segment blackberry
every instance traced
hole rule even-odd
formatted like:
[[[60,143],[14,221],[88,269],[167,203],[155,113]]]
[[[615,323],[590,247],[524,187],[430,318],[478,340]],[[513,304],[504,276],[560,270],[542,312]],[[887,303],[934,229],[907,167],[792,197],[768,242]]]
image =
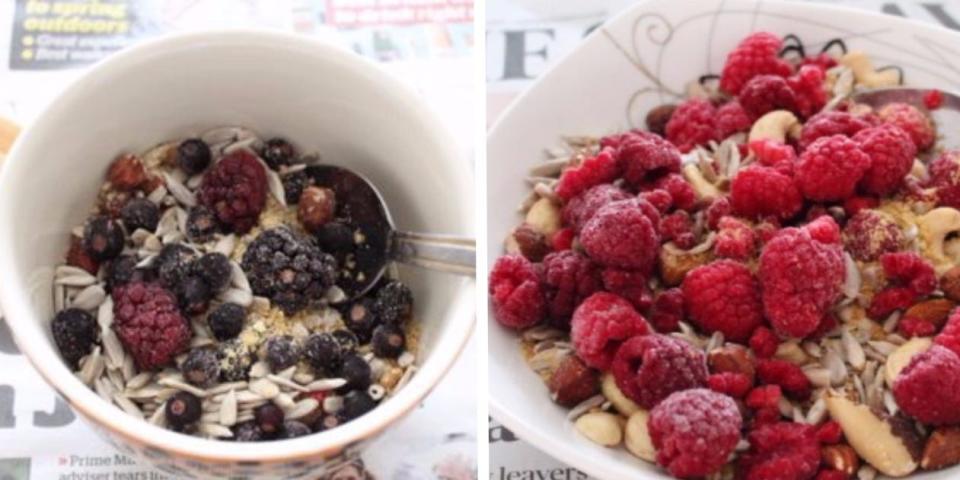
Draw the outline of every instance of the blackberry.
[[[217,307],[208,315],[207,320],[208,325],[216,339],[222,341],[233,339],[242,331],[243,326],[246,315],[246,311],[242,306],[232,303],[223,303]]]
[[[266,403],[254,409],[254,420],[263,434],[269,437],[276,435],[282,430],[284,422],[284,413],[282,409],[273,403]]]
[[[354,240],[354,230],[350,225],[339,220],[335,220],[322,225],[315,233],[319,246],[326,251],[337,253],[343,253],[352,251],[355,247]]]
[[[190,272],[190,267],[195,255],[194,251],[184,245],[177,243],[173,243],[165,245],[155,259],[154,262],[161,284],[170,289],[175,289],[180,285]]]
[[[97,340],[98,327],[92,315],[82,310],[74,308],[68,308],[57,313],[51,324],[52,333],[56,344],[64,359],[71,368],[76,368],[80,359],[91,351]]]
[[[278,170],[281,165],[289,165],[291,160],[296,154],[294,147],[285,139],[277,137],[267,140],[261,153],[262,158],[271,169]]]
[[[109,262],[106,266],[105,277],[106,286],[108,290],[124,285],[133,281],[144,281],[148,275],[144,270],[137,268],[138,259],[132,255],[122,255]]]
[[[300,421],[291,420],[284,422],[283,430],[279,438],[284,439],[289,439],[296,438],[308,435],[313,432],[309,427]]]
[[[339,370],[342,363],[344,351],[341,345],[333,335],[329,333],[321,333],[312,335],[305,340],[303,351],[307,360],[315,370],[328,374],[333,374]]]
[[[338,416],[343,423],[357,418],[370,411],[377,406],[377,402],[364,391],[352,391],[344,396],[343,406],[338,412]]]
[[[190,351],[182,364],[181,363],[180,369],[184,377],[189,383],[204,388],[212,387],[218,381],[220,373],[220,363],[215,351],[204,348],[197,348]]]
[[[377,291],[375,303],[375,309],[382,322],[397,324],[409,318],[412,314],[413,300],[413,296],[411,290],[404,284],[398,281],[390,281]]]
[[[176,292],[179,305],[185,313],[193,315],[203,313],[208,307],[210,301],[213,297],[213,293],[208,285],[203,279],[198,276],[192,275],[186,275],[176,287]]]
[[[273,372],[278,372],[294,365],[299,361],[301,354],[301,350],[292,337],[287,335],[270,337],[265,343],[265,359]]]
[[[126,203],[121,210],[120,215],[122,221],[128,232],[132,232],[138,229],[143,229],[151,232],[155,230],[159,221],[160,215],[159,207],[151,201],[145,198],[135,198]]]
[[[191,175],[199,174],[209,166],[211,159],[211,152],[208,145],[198,138],[191,138],[180,143],[177,148],[177,163],[183,171]]]
[[[202,205],[198,205],[193,207],[189,210],[186,225],[186,234],[193,242],[203,242],[207,241],[216,233],[220,231],[220,226],[215,213],[208,207]]]
[[[182,391],[175,394],[166,402],[165,409],[166,421],[175,427],[182,427],[196,422],[200,418],[202,411],[200,398],[188,392]]]
[[[249,371],[256,358],[255,354],[250,347],[237,339],[234,339],[229,341],[220,343],[217,353],[218,359],[220,360],[221,380],[227,382],[240,381],[247,380],[249,376]]]
[[[405,337],[404,333],[400,327],[390,324],[384,324],[375,328],[372,338],[372,348],[376,356],[384,358],[397,358],[405,349]]]
[[[340,344],[341,350],[345,353],[353,352],[359,347],[359,340],[355,334],[348,330],[340,329],[341,330],[336,330],[331,334],[336,341]]]
[[[339,376],[348,382],[342,387],[340,391],[361,390],[365,390],[371,383],[371,376],[372,372],[368,363],[361,357],[355,354],[349,354],[344,359],[341,366]]]
[[[267,297],[287,314],[291,315],[303,309],[312,301],[322,298],[328,288],[334,284],[337,269],[335,259],[330,255],[322,252],[310,238],[296,236],[285,227],[278,227],[261,233],[250,243],[242,258],[242,267],[250,282],[253,292],[257,295]]]
[[[123,230],[119,223],[105,216],[96,216],[89,220],[85,226],[83,238],[83,246],[88,255],[94,259],[101,262],[115,258],[121,253],[124,247],[125,239],[125,235]]]
[[[192,267],[193,273],[205,281],[213,293],[218,293],[222,291],[229,285],[232,275],[232,267],[229,259],[222,253],[215,252],[205,254],[192,263]]]
[[[263,434],[257,424],[253,421],[247,421],[237,424],[233,429],[233,440],[240,442],[254,442],[263,440]]]
[[[305,188],[314,184],[313,178],[307,174],[305,170],[301,170],[296,172],[286,174],[282,178],[282,182],[284,189],[286,203],[289,205],[294,205],[298,203],[302,193]]]
[[[343,320],[345,324],[358,338],[362,343],[366,343],[370,341],[373,330],[380,322],[374,310],[374,300],[369,298],[362,298],[349,306],[343,314]]]

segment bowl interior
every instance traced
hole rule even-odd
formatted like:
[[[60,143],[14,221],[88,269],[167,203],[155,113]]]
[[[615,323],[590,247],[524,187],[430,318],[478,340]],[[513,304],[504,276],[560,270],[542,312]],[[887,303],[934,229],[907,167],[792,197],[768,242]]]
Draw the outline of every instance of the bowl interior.
[[[902,67],[910,85],[957,90],[960,86],[956,72],[960,63],[956,33],[892,17],[804,2],[766,2],[742,0],[683,2],[655,0],[639,3],[594,32],[578,48],[549,71],[505,112],[488,136],[487,192],[488,252],[487,272],[502,251],[504,237],[521,221],[515,210],[529,191],[523,180],[529,168],[543,159],[543,148],[559,145],[560,135],[603,135],[642,125],[646,111],[660,104],[677,100],[687,83],[705,74],[719,74],[727,52],[751,31],[768,30],[783,36],[796,34],[808,52],[816,53],[833,39],[842,39],[848,48],[866,50],[878,66],[895,65]],[[523,362],[516,334],[501,327],[491,318],[489,341],[492,414],[523,438],[552,455],[599,478],[668,478],[658,469],[619,449],[607,449],[594,445],[576,433],[566,417],[567,410],[553,404],[542,381]],[[950,472],[932,472],[917,477],[928,479],[950,477]]]
[[[85,220],[109,164],[122,151],[138,152],[161,141],[189,135],[220,125],[241,125],[254,129],[264,138],[284,135],[306,152],[320,152],[323,161],[347,166],[367,176],[381,189],[399,229],[472,234],[472,189],[469,165],[441,125],[407,89],[358,56],[318,42],[286,35],[257,32],[214,32],[163,39],[123,52],[98,66],[61,96],[23,135],[6,164],[0,184],[0,217],[7,227],[0,235],[0,264],[4,273],[3,305],[20,346],[50,382],[70,399],[105,414],[105,404],[73,378],[59,359],[47,328],[52,312],[51,282],[53,267],[62,261],[71,228]],[[328,433],[330,442],[344,442],[414,406],[451,364],[469,334],[473,316],[472,281],[405,268],[401,274],[415,292],[417,316],[422,325],[421,370],[409,386],[381,408],[389,412],[368,415],[342,428],[327,432],[300,446],[230,446],[231,453],[262,458],[280,452],[288,454],[326,444],[318,438]],[[218,443],[187,438],[119,417],[117,422],[162,443],[174,440],[185,449],[207,453]]]

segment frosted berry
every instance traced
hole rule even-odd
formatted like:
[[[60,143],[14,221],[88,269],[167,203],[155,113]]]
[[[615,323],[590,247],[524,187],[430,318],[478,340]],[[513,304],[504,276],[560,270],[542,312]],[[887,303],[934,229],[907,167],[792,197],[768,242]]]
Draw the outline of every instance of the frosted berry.
[[[71,368],[76,368],[81,358],[90,353],[98,338],[99,329],[93,317],[85,311],[74,308],[67,308],[57,313],[51,323],[51,330],[56,344],[64,359]]]
[[[675,392],[705,386],[707,377],[706,359],[702,351],[693,347],[685,341],[661,334],[650,334],[631,338],[622,344],[617,351],[612,364],[612,369],[618,388],[629,398],[644,408],[650,409]]]
[[[377,290],[375,298],[374,309],[375,313],[383,322],[393,324],[399,324],[410,318],[413,313],[413,294],[409,287],[403,283],[397,280],[391,280]]]
[[[894,124],[906,132],[913,141],[918,151],[924,151],[932,147],[936,138],[935,126],[929,115],[911,104],[894,102],[885,105],[876,112],[882,122]]]
[[[277,170],[282,166],[289,165],[296,154],[296,150],[290,142],[283,138],[275,137],[266,141],[262,151],[262,157],[266,164],[273,170]]]
[[[724,104],[717,109],[716,116],[716,125],[720,139],[725,139],[737,133],[746,132],[750,130],[752,123],[750,116],[745,110],[741,103],[736,100],[732,100]]]
[[[247,233],[257,222],[260,213],[265,206],[267,185],[266,180],[266,173],[260,162],[250,152],[243,150],[237,150],[227,155],[216,163],[204,176],[199,193],[199,202],[209,208],[215,213],[220,224],[239,234]]]
[[[638,186],[669,173],[676,173],[680,171],[681,161],[680,152],[673,145],[656,134],[635,130],[622,135],[616,154],[616,158],[623,168],[623,176],[626,181],[634,186]]]
[[[221,341],[228,340],[236,337],[242,330],[246,313],[245,309],[240,305],[233,303],[223,303],[207,315],[207,322],[209,327],[215,338]]]
[[[735,260],[746,260],[752,257],[756,253],[757,237],[751,227],[745,223],[734,217],[725,216],[721,218],[718,224],[719,229],[715,238],[714,248],[714,252],[718,257],[729,258]]]
[[[615,159],[613,150],[607,149],[600,152],[594,157],[588,158],[578,165],[568,168],[563,171],[555,189],[557,196],[564,200],[569,200],[594,186],[611,182],[620,176],[622,169],[620,163]]]
[[[758,327],[753,333],[749,340],[750,347],[759,358],[767,358],[771,357],[775,354],[779,344],[779,341],[773,331],[765,327]]]
[[[382,358],[398,358],[405,350],[406,342],[405,335],[402,329],[392,324],[386,324],[376,327],[373,331],[371,342],[372,348],[375,355]]]
[[[720,141],[720,137],[716,122],[717,110],[715,106],[706,99],[693,98],[682,103],[674,112],[666,127],[666,138],[678,148],[680,152],[686,153],[699,145],[704,145],[712,141]]]
[[[220,229],[216,214],[210,209],[201,205],[197,205],[189,209],[186,225],[186,233],[188,238],[195,242],[204,242],[210,240]]]
[[[724,92],[734,95],[739,94],[744,85],[755,76],[768,74],[786,77],[792,73],[792,68],[789,63],[778,57],[783,42],[775,35],[767,32],[757,32],[750,35],[740,42],[728,55],[721,74],[720,87]]]
[[[363,391],[351,391],[344,396],[343,407],[337,413],[338,418],[343,422],[349,421],[357,418],[372,410],[377,406],[377,402],[371,398],[367,392]]]
[[[182,141],[177,147],[176,156],[177,163],[180,168],[189,175],[194,175],[200,173],[208,167],[211,161],[211,152],[209,146],[204,142],[196,137]]]
[[[687,313],[693,322],[707,333],[722,332],[727,339],[737,342],[745,342],[754,330],[763,323],[762,307],[758,282],[748,268],[743,264],[730,260],[719,260],[699,267],[687,273],[682,285]]]
[[[543,285],[548,313],[552,319],[563,324],[567,323],[575,308],[586,298],[601,288],[600,270],[590,259],[573,250],[565,250],[547,255],[542,264],[543,274]]]
[[[232,278],[233,270],[230,261],[224,254],[217,252],[211,252],[201,256],[191,264],[192,273],[203,280],[212,292],[221,292],[229,285]]]
[[[778,422],[759,426],[750,432],[747,438],[750,444],[750,449],[742,454],[738,462],[738,469],[747,480],[809,480],[815,476],[821,461],[820,447],[816,437],[816,431],[813,426],[798,423]]]
[[[89,256],[95,260],[100,262],[109,260],[115,258],[122,252],[125,241],[124,231],[118,222],[111,219],[105,216],[96,216],[89,220],[84,227],[83,242],[84,249]]]
[[[220,363],[214,350],[203,348],[196,348],[189,351],[186,358],[180,366],[180,370],[185,380],[191,384],[204,388],[210,387],[218,382],[220,374]]]
[[[870,158],[870,165],[860,182],[860,187],[864,192],[874,195],[888,195],[894,193],[902,184],[904,178],[911,170],[917,151],[908,134],[894,124],[886,124],[862,130],[852,138]]]
[[[654,300],[650,315],[650,322],[656,331],[662,333],[666,333],[676,331],[679,326],[679,322],[684,320],[685,315],[683,291],[679,288],[672,288],[660,292]]]
[[[159,285],[133,282],[114,289],[112,293],[114,304],[114,322],[113,327],[126,350],[131,355],[142,370],[154,370],[171,363],[173,357],[186,349],[192,334],[187,322],[180,313],[175,296],[170,292]]]
[[[322,251],[311,238],[297,235],[285,227],[277,227],[260,233],[248,246],[244,253],[241,265],[249,280],[254,294],[269,298],[273,304],[281,308],[288,315],[298,312],[313,302],[321,299],[336,279],[337,264],[333,256]]]
[[[883,253],[900,251],[905,245],[905,239],[902,231],[892,216],[882,211],[869,209],[862,209],[849,220],[844,227],[842,236],[845,247],[855,259],[863,261],[872,261],[878,259]]]
[[[279,372],[295,365],[299,360],[301,356],[301,351],[300,347],[291,336],[285,335],[269,337],[265,343],[265,360],[273,372]]]
[[[329,333],[320,333],[309,336],[304,343],[303,352],[306,359],[318,372],[323,372],[330,375],[335,374],[341,366],[345,350],[333,335]]]
[[[657,228],[659,220],[652,221],[646,206],[656,215],[655,209],[646,202],[638,198],[610,203],[599,209],[596,213],[584,226],[580,238],[581,246],[594,261],[606,266],[634,269],[642,271],[650,271],[654,265],[659,239]]]
[[[540,280],[533,264],[525,258],[519,255],[506,255],[497,259],[490,274],[488,292],[490,296],[494,315],[498,322],[507,327],[516,329],[530,327],[543,319],[546,313],[546,305],[544,293]]]
[[[572,227],[577,231],[602,207],[608,204],[616,201],[629,199],[630,195],[619,187],[611,184],[601,184],[590,188],[566,202],[562,210],[562,217],[564,224]]]
[[[151,232],[155,230],[159,221],[160,213],[156,204],[145,198],[135,198],[126,203],[121,210],[121,217],[123,224],[130,233],[138,229],[143,229]]]
[[[356,354],[351,353],[344,356],[339,372],[340,377],[348,381],[342,388],[343,391],[356,390],[364,390],[371,384],[371,380],[372,371],[369,364],[363,358]]]
[[[870,158],[855,141],[841,135],[818,138],[805,149],[798,159],[795,170],[796,183],[800,191],[806,198],[816,201],[840,201],[852,196],[858,183],[870,166]]]
[[[791,218],[799,212],[802,206],[802,198],[792,178],[772,168],[759,165],[751,165],[739,171],[732,181],[730,201],[733,211],[741,215],[753,218],[772,216],[782,219]]]
[[[663,466],[675,477],[684,478],[707,476],[721,469],[739,441],[742,419],[735,402],[729,397],[704,389],[692,389],[672,394],[650,411],[648,426],[652,442],[657,451],[657,463]]]
[[[588,366],[604,371],[608,369],[621,344],[632,337],[649,333],[650,328],[643,316],[636,311],[631,303],[618,296],[605,292],[599,292],[592,295],[581,303],[574,312],[571,322],[571,339],[577,354]]]
[[[810,397],[811,385],[810,381],[804,372],[797,365],[784,360],[774,359],[761,359],[757,364],[757,377],[761,383],[778,385],[788,395],[799,400],[805,400]]]
[[[960,422],[960,411],[956,407],[960,402],[960,358],[952,351],[939,345],[935,345],[928,350],[913,357],[907,366],[903,368],[893,384],[893,392],[897,405],[907,414],[921,422],[934,425],[955,424]]]
[[[198,397],[188,392],[181,391],[175,394],[169,399],[165,403],[164,411],[167,422],[175,427],[181,428],[185,426],[193,423],[200,419],[202,413],[201,402]]]
[[[697,195],[690,183],[685,180],[681,174],[675,173],[671,173],[661,177],[653,183],[653,188],[662,190],[667,192],[670,196],[671,205],[677,209],[691,211],[696,207],[697,201]],[[662,212],[666,209],[657,209]]]
[[[797,111],[797,95],[784,78],[776,75],[758,75],[749,80],[742,88],[737,98],[747,114],[753,118],[757,118],[771,111],[784,109],[793,111]]]

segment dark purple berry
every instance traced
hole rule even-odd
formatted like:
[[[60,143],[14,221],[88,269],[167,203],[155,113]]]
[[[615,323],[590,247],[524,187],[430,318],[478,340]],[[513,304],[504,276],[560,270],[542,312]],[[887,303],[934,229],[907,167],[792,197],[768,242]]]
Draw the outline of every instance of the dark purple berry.
[[[318,243],[323,250],[329,252],[338,253],[349,252],[353,250],[355,246],[354,239],[354,229],[347,224],[341,221],[335,220],[322,225],[315,233]]]
[[[345,395],[342,408],[337,413],[343,423],[357,418],[370,411],[377,406],[377,402],[370,397],[367,392],[358,390],[350,392]]]
[[[342,347],[333,335],[329,333],[321,333],[312,335],[305,340],[304,347],[304,355],[313,368],[320,372],[331,374],[335,373],[340,369],[344,352]]]
[[[232,267],[229,259],[222,253],[215,252],[205,254],[195,261],[192,266],[193,272],[198,276],[203,279],[214,293],[218,293],[225,289],[230,283],[232,275]]]
[[[312,433],[310,428],[302,422],[291,420],[285,422],[283,426],[283,430],[280,436],[281,439],[289,439],[296,438],[308,435]]]
[[[374,328],[379,324],[379,320],[373,308],[374,302],[371,298],[363,298],[350,305],[347,309],[343,319],[346,326],[355,334],[362,343],[369,342]]]
[[[147,275],[144,270],[137,268],[138,259],[132,255],[121,255],[108,263],[106,266],[105,277],[107,288],[111,290],[116,287],[124,285],[133,281],[143,281]]]
[[[257,424],[253,421],[247,421],[236,425],[233,429],[233,440],[240,442],[254,442],[263,440],[263,434]]]
[[[282,430],[284,422],[284,413],[282,409],[273,403],[267,403],[258,407],[254,411],[254,420],[259,427],[261,431],[265,436],[272,437],[277,434]]]
[[[97,340],[98,332],[97,324],[92,315],[82,310],[74,308],[68,308],[57,313],[51,324],[52,333],[56,344],[64,359],[71,368],[76,368],[80,359],[85,355],[89,354]]]
[[[159,221],[160,215],[159,207],[151,201],[145,198],[135,198],[125,204],[120,213],[121,219],[128,232],[132,232],[138,229],[143,229],[151,232],[155,230]]]
[[[195,252],[190,248],[178,243],[166,244],[157,256],[154,261],[161,284],[168,289],[177,289],[190,272],[191,264],[195,256]]]
[[[404,352],[405,348],[405,336],[403,331],[400,327],[390,324],[379,325],[374,331],[372,338],[372,347],[376,356],[384,358],[396,358]]]
[[[198,138],[193,138],[182,141],[177,148],[177,162],[181,169],[188,174],[193,175],[200,173],[209,166],[211,159],[211,152],[208,145]]]
[[[213,386],[218,381],[220,373],[220,363],[215,351],[209,349],[197,348],[190,351],[182,364],[181,363],[180,369],[184,377],[189,383],[203,388],[207,388]]]
[[[272,138],[267,140],[263,148],[262,157],[269,167],[274,170],[278,170],[281,165],[289,165],[291,161],[296,154],[294,147],[286,139],[280,138]]]
[[[314,184],[313,178],[303,170],[283,175],[282,180],[286,202],[289,206],[298,204],[301,194],[305,188]]]
[[[349,354],[344,359],[341,367],[339,376],[348,382],[341,388],[341,391],[360,390],[365,390],[371,383],[371,368],[367,362],[361,357],[355,354]]]
[[[220,231],[220,227],[215,213],[210,209],[202,205],[193,206],[189,211],[186,223],[187,237],[196,242],[203,242],[207,241],[216,233]]]
[[[221,341],[233,339],[242,331],[246,312],[242,306],[232,303],[224,303],[215,308],[207,317],[208,325],[212,332],[215,338]]]
[[[312,238],[295,234],[285,227],[277,227],[260,233],[248,246],[243,256],[242,267],[247,276],[254,294],[269,298],[274,305],[280,308],[288,315],[294,314],[305,308],[310,304],[323,298],[328,288],[334,284],[337,272],[336,260],[332,256],[321,251]]]
[[[413,307],[413,296],[411,290],[404,284],[398,281],[390,281],[376,292],[375,309],[382,322],[397,324],[402,322],[411,316]]]
[[[193,423],[200,419],[202,411],[200,398],[188,392],[182,391],[173,395],[167,402],[165,408],[166,421],[176,427],[182,427]]]
[[[84,229],[83,244],[84,249],[90,257],[98,261],[106,261],[116,257],[123,251],[125,240],[124,232],[119,223],[105,216],[96,216],[88,221]]]
[[[210,300],[213,298],[213,293],[208,285],[200,276],[188,275],[182,279],[180,283],[176,286],[176,291],[179,305],[183,311],[189,314],[194,315],[202,313],[208,308]]]
[[[294,365],[299,361],[301,354],[300,348],[291,336],[285,335],[281,336],[275,336],[268,339],[265,346],[267,362],[273,372],[278,372]]]

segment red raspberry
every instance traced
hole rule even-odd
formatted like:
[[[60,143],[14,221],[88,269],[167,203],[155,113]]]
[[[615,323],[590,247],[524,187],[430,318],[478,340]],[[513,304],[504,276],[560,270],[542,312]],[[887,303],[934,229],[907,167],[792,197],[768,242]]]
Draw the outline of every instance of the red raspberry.
[[[839,324],[836,316],[831,313],[827,313],[820,321],[816,330],[806,337],[808,339],[818,341],[833,331]]]
[[[760,326],[754,331],[749,340],[750,347],[759,358],[771,358],[776,352],[779,344],[779,340],[770,328]]]
[[[841,285],[845,278],[845,267],[840,244],[819,242],[808,228],[797,228],[789,227],[782,230],[764,246],[760,258],[759,277],[762,288],[764,310],[769,321],[780,334],[800,338],[814,332],[825,313],[839,297]],[[831,217],[822,217],[816,221],[832,224],[838,230]],[[833,236],[820,233],[817,237]],[[824,227],[818,227],[814,232],[820,231]]]
[[[572,243],[576,233],[571,227],[565,227],[556,232],[549,240],[552,248],[555,251],[560,251],[572,249]]]
[[[784,360],[774,359],[760,359],[757,364],[757,374],[760,381],[765,384],[772,384],[779,385],[784,393],[792,397],[802,401],[809,398],[811,390],[811,383],[800,367]]]
[[[862,130],[852,138],[870,158],[870,165],[860,182],[860,188],[870,194],[883,196],[891,194],[899,188],[904,178],[911,170],[916,153],[916,149],[908,134],[895,125],[889,124],[883,125]]]
[[[803,227],[810,235],[813,239],[821,243],[828,244],[841,244],[841,236],[839,227],[834,219],[827,214],[816,217]]]
[[[773,408],[778,408],[779,402],[782,396],[782,391],[779,385],[773,384],[756,387],[749,391],[745,401],[747,406],[754,409]]]
[[[602,265],[648,272],[654,267],[660,240],[657,231],[659,224],[659,216],[654,207],[641,199],[631,199],[614,202],[603,206],[585,224],[580,235],[580,243],[591,258]]]
[[[711,141],[720,141],[720,137],[716,122],[717,109],[712,103],[705,99],[693,98],[684,102],[677,108],[666,127],[666,138],[678,148],[682,153],[686,153],[699,145],[704,145]]]
[[[879,210],[865,209],[855,214],[844,226],[842,238],[845,247],[855,259],[863,261],[872,261],[878,259],[882,253],[900,251],[905,245],[905,239],[901,230],[892,216]]]
[[[909,104],[895,102],[886,104],[878,110],[877,114],[883,123],[891,123],[899,127],[909,134],[919,152],[926,150],[933,146],[936,135],[935,126],[928,114]]]
[[[632,338],[623,343],[617,351],[612,364],[612,369],[617,385],[625,395],[646,409],[650,409],[674,392],[706,386],[707,373],[706,360],[703,352],[684,341],[663,334],[651,334]]]
[[[940,108],[944,101],[944,97],[942,91],[934,89],[931,89],[924,95],[923,100],[925,107],[930,110],[934,110]]]
[[[753,413],[751,425],[753,429],[759,428],[759,426],[773,424],[779,422],[781,418],[781,414],[778,407],[765,407],[755,410]]]
[[[616,154],[616,158],[623,168],[623,176],[627,182],[636,187],[669,173],[679,172],[681,165],[680,152],[671,144],[658,135],[648,132],[635,130],[622,135]]]
[[[679,322],[684,319],[684,298],[681,288],[672,288],[663,291],[656,297],[650,315],[650,321],[657,332],[665,333],[678,330]]]
[[[748,81],[755,76],[769,74],[786,77],[792,73],[792,67],[778,56],[782,43],[780,39],[772,33],[764,32],[756,32],[747,37],[734,49],[729,53],[721,74],[720,87],[723,91],[736,96]]]
[[[569,200],[594,186],[612,182],[621,175],[621,164],[614,158],[612,149],[605,149],[595,156],[584,160],[580,165],[565,168],[555,188],[556,195],[565,201]]]
[[[936,289],[938,282],[933,266],[921,256],[912,252],[895,252],[893,253],[885,253],[880,256],[880,261],[887,279],[896,281],[907,286],[918,296],[924,296],[930,294]]]
[[[827,93],[824,88],[825,70],[817,66],[809,65],[804,65],[792,76],[787,79],[787,83],[795,94],[796,102],[796,108],[794,111],[802,118],[807,118],[818,112],[825,106],[827,99]]]
[[[220,223],[231,227],[234,232],[241,234],[248,232],[257,222],[260,213],[265,206],[267,185],[265,169],[254,155],[244,150],[238,150],[229,154],[219,161],[204,175],[199,194],[199,202],[214,211]]]
[[[138,282],[133,282],[115,287],[112,293],[114,318],[113,327],[128,353],[132,355],[141,370],[154,370],[170,364],[175,356],[185,350],[189,345],[192,333],[186,319],[181,315],[175,295],[157,284]]]
[[[934,339],[934,343],[941,346],[948,348],[960,357],[960,309],[955,309],[950,315],[946,323],[939,334]]]
[[[761,244],[764,245],[772,239],[779,231],[781,227],[779,222],[776,219],[768,217],[756,225],[754,229]]]
[[[718,257],[729,258],[736,260],[745,260],[751,257],[755,254],[757,241],[757,237],[749,225],[734,217],[725,216],[721,218],[718,226],[719,230],[714,243],[714,252]]]
[[[816,474],[815,480],[847,480],[851,477],[846,473],[838,470],[831,469],[827,470],[821,470]]]
[[[838,62],[829,53],[820,53],[816,55],[810,55],[803,58],[801,62],[801,66],[811,65],[820,67],[821,69],[825,71],[836,66]]]
[[[489,293],[492,302],[494,317],[503,325],[509,328],[519,329],[529,327],[537,323],[543,319],[546,309],[543,289],[534,265],[522,255],[506,255],[497,259],[490,274],[489,283]]]
[[[727,339],[737,342],[747,341],[754,329],[763,323],[762,308],[758,283],[749,269],[743,264],[730,260],[719,260],[696,268],[685,275],[682,285],[686,309],[691,320],[707,333],[721,331]]]
[[[879,206],[879,199],[872,197],[853,196],[845,200],[843,206],[845,213],[848,217],[853,217],[860,211],[864,209],[871,209]]]
[[[870,166],[870,157],[853,141],[841,134],[819,138],[807,147],[800,156],[795,168],[797,185],[800,191],[806,198],[816,201],[840,201],[852,196],[857,184]]]
[[[930,179],[929,186],[935,188],[939,205],[956,208],[960,208],[960,150],[950,150],[944,152],[930,163],[929,168]]]
[[[821,457],[819,444],[816,438],[816,431],[813,426],[789,422],[780,422],[760,426],[748,434],[748,440],[751,446],[749,451],[742,454],[738,462],[738,469],[746,480],[808,480],[814,477],[818,469]]]
[[[704,389],[692,389],[672,394],[651,411],[648,423],[650,436],[657,453],[657,462],[678,478],[704,477],[721,469],[739,441],[742,419],[735,402],[729,397]]]
[[[561,325],[566,324],[577,305],[589,296],[600,289],[601,285],[599,269],[587,258],[579,253],[572,250],[566,250],[546,255],[542,263],[544,295],[547,303],[547,312],[551,319]]]
[[[797,111],[797,98],[794,91],[783,77],[775,75],[758,75],[749,80],[743,87],[737,97],[744,110],[753,118],[757,118],[771,111],[783,109]]]
[[[610,203],[631,198],[629,194],[617,186],[605,183],[592,187],[569,200],[562,209],[562,217],[564,224],[571,227],[578,232],[588,220],[602,207]]]
[[[656,189],[640,193],[638,197],[654,206],[659,213],[664,214],[668,212],[672,206],[672,197],[670,193],[664,190]]]
[[[693,232],[693,222],[690,216],[686,211],[679,210],[662,218],[659,225],[659,229],[661,236],[661,241],[665,243],[671,241],[679,248],[685,250],[689,249],[696,245],[696,238]]]
[[[868,317],[878,321],[883,319],[896,310],[902,310],[908,308],[914,304],[917,296],[915,292],[911,289],[906,287],[888,287],[874,296],[867,310]]]
[[[799,142],[801,149],[804,149],[818,139],[822,137],[837,135],[844,135],[850,137],[854,135],[858,132],[871,126],[869,123],[860,117],[855,116],[847,112],[837,111],[828,111],[814,115],[804,124]]]
[[[752,381],[747,375],[739,373],[725,372],[715,374],[711,374],[706,381],[711,390],[736,398],[743,398],[752,386]]]
[[[960,423],[960,409],[956,409],[960,402],[960,358],[952,351],[939,345],[934,345],[930,349],[915,356],[896,378],[893,385],[893,392],[897,405],[908,415],[925,424],[940,425]]]
[[[777,168],[782,173],[786,175],[792,175],[793,165],[797,157],[795,149],[791,146],[774,140],[757,140],[749,143],[749,148],[754,154],[761,165]]]
[[[682,210],[691,211],[696,205],[697,198],[692,186],[684,179],[682,175],[674,173],[670,173],[658,179],[653,185],[654,188],[666,191],[671,196],[671,204],[676,208]]]
[[[575,309],[571,322],[571,338],[577,354],[588,366],[604,371],[609,369],[615,355],[623,342],[633,337],[645,335],[651,330],[645,319],[633,307],[630,303],[616,295],[605,292],[597,292],[589,297]]]
[[[753,218],[765,216],[774,216],[781,219],[787,219],[792,217],[802,208],[802,199],[799,192],[792,179],[772,168],[758,165],[752,165],[739,171],[732,181],[731,190],[731,203],[734,211],[741,215]]]
[[[614,268],[607,268],[602,271],[601,276],[604,290],[613,293],[629,301],[637,310],[645,310],[650,307],[653,301],[653,295],[647,283],[648,274],[644,272],[625,270]]]
[[[839,443],[842,438],[843,433],[840,424],[832,419],[820,425],[817,429],[817,437],[820,442],[824,444],[834,444]]]
[[[928,320],[915,317],[903,317],[897,324],[897,330],[904,338],[925,337],[933,336],[936,332],[936,325]]]
[[[752,120],[738,100],[732,100],[719,107],[716,114],[716,123],[720,139],[727,138],[734,134],[749,131],[752,125]]]

